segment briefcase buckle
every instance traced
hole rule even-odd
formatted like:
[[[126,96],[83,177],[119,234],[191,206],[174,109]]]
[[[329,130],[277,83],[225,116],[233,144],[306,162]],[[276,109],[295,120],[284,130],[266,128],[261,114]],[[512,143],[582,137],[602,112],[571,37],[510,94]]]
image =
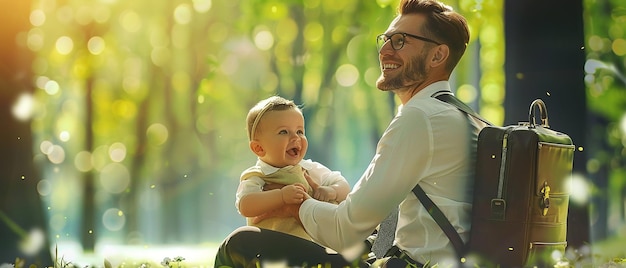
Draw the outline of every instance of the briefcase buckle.
[[[493,220],[505,220],[506,205],[506,201],[503,199],[501,199],[496,198],[491,200],[491,215]]]
[[[550,187],[547,182],[548,181],[544,181],[544,184],[540,191],[541,195],[541,201],[542,215],[545,216],[547,215],[548,210],[550,206],[550,199],[549,195],[550,191]]]

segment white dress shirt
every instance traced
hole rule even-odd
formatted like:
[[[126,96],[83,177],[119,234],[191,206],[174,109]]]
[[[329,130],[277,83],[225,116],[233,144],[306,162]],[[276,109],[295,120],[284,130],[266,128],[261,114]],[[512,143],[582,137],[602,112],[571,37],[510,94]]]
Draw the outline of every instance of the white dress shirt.
[[[466,116],[455,107],[431,97],[435,93],[443,90],[450,91],[448,81],[441,81],[432,84],[420,91],[401,107],[380,139],[375,154],[368,167],[345,200],[338,205],[321,202],[313,199],[306,200],[301,206],[299,215],[306,230],[312,238],[321,244],[339,252],[345,252],[362,243],[394,208],[399,206],[398,222],[394,244],[406,251],[416,261],[423,263],[429,261],[442,264],[448,261],[455,261],[454,249],[445,234],[425,209],[411,190],[418,182],[428,195],[442,211],[466,242],[469,234],[472,193],[473,193],[471,176],[474,170],[474,159],[478,130],[471,127]]]

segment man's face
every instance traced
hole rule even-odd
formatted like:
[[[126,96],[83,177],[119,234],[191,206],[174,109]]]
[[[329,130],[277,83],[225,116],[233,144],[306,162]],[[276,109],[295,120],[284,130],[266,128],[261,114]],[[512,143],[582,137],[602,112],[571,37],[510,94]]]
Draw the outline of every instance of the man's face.
[[[395,51],[389,41],[382,46],[379,53],[379,58],[381,70],[381,75],[377,81],[377,87],[381,90],[385,91],[396,90],[410,87],[423,82],[428,72],[426,61],[428,50],[431,44],[424,41],[406,36],[404,40],[404,44],[402,48]],[[410,14],[397,16],[392,22],[385,33],[389,36],[395,33],[405,33],[420,36],[424,36],[419,30],[423,24],[425,19],[423,15],[419,14]]]

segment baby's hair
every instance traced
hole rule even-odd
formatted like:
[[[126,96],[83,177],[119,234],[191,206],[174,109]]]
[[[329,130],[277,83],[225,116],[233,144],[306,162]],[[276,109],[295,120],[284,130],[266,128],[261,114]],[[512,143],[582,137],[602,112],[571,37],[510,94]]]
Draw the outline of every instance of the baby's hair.
[[[264,114],[269,111],[279,111],[293,109],[300,111],[300,108],[292,101],[279,96],[272,96],[260,101],[253,107],[252,107],[248,113],[246,121],[247,121],[247,128],[248,136],[250,141],[254,139],[255,132],[260,121]]]

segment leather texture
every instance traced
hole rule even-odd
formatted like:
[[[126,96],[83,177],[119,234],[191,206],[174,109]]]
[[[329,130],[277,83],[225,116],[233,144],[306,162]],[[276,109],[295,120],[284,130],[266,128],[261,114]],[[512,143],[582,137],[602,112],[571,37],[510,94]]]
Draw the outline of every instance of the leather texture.
[[[569,201],[569,187],[573,163],[574,146],[570,137],[541,125],[523,124],[503,127],[491,126],[486,127],[479,133],[472,226],[469,244],[470,254],[478,258],[484,258],[503,267],[531,267],[539,264],[556,249],[563,253],[567,244],[566,239],[568,205]]]

